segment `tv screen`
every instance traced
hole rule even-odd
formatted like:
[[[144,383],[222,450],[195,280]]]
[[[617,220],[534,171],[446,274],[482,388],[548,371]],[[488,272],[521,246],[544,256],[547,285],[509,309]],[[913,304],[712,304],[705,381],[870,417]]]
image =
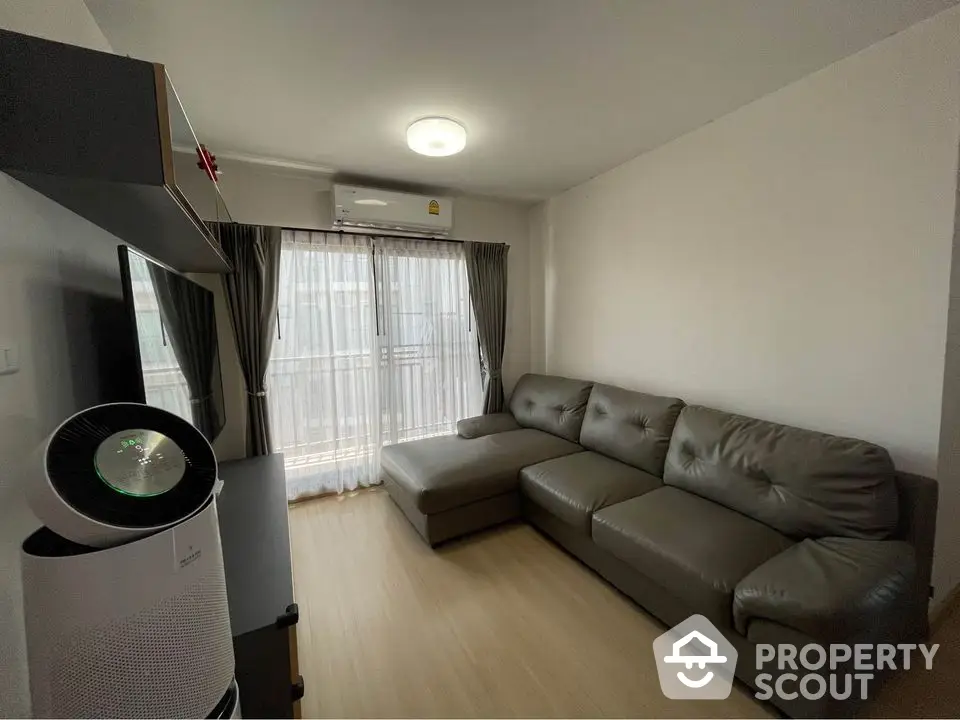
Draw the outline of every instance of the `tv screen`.
[[[139,396],[134,400],[167,410],[191,422],[212,442],[223,428],[224,404],[213,295],[210,291],[179,273],[167,268],[126,246],[118,248],[125,303],[136,335],[139,365]]]

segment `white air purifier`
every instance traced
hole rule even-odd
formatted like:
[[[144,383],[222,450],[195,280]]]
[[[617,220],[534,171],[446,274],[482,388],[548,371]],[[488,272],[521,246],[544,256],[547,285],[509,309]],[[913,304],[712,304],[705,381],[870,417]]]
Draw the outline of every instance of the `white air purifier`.
[[[208,442],[190,424],[162,410],[138,404],[115,404],[90,408],[65,421],[45,444],[42,482],[37,482],[30,497],[36,513],[48,524],[23,541],[21,556],[28,663],[33,714],[37,717],[69,717],[190,718],[239,716],[239,693],[234,680],[234,657],[216,505],[216,461]]]
[[[53,432],[41,448],[40,465],[43,471],[34,473],[28,486],[28,502],[43,524],[66,539],[88,546],[107,547],[141,537],[174,525],[195,512],[219,491],[216,458],[206,438],[190,423],[165,410],[136,403],[113,403],[88,408],[68,418]]]

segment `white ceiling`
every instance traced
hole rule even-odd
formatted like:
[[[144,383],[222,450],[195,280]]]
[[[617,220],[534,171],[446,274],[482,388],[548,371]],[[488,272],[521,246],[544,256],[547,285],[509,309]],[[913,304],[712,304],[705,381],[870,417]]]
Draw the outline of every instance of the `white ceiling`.
[[[166,64],[199,137],[215,152],[306,163],[338,172],[482,194],[530,199],[550,196],[668,141],[952,5],[958,0],[472,0],[85,0],[115,52]],[[432,113],[458,118],[468,127],[468,148],[460,155],[447,158],[423,158],[406,149],[403,131],[412,120]]]

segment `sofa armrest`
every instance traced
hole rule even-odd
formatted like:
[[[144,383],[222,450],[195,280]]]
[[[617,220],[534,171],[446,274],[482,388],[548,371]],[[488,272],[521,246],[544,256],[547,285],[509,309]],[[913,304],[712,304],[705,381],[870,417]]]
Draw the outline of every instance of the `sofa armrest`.
[[[472,439],[503,432],[522,429],[511,413],[495,413],[463,419],[457,423],[457,434],[463,438]]]
[[[743,579],[735,588],[733,611],[735,627],[743,635],[747,635],[750,621],[756,619],[773,621],[822,641],[837,641],[865,637],[877,641],[901,634],[905,614],[909,614],[915,606],[915,583],[916,567],[913,547],[909,543],[895,540],[865,540],[849,538],[829,537],[803,540],[762,564]]]

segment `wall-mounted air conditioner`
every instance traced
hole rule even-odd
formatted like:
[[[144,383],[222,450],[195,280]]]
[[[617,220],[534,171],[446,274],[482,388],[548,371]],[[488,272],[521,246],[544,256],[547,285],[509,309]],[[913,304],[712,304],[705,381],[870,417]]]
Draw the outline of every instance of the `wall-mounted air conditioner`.
[[[412,194],[346,185],[333,185],[333,215],[335,227],[387,230],[430,235],[445,235],[451,232],[453,223],[453,199],[436,196]]]

